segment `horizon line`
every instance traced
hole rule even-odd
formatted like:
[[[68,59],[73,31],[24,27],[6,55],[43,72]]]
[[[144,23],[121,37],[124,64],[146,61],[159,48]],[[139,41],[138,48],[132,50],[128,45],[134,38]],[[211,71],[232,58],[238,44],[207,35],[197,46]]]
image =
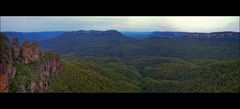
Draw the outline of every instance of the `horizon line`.
[[[159,31],[161,30],[153,31],[120,31],[115,29],[101,30],[89,30],[85,29],[87,30],[82,29],[80,30],[71,30],[66,31],[62,30],[52,31],[0,31],[0,32],[4,33],[2,32],[15,32],[30,33],[45,32],[68,32],[81,31],[81,30],[84,31],[104,31],[115,30],[119,32],[179,32],[194,33],[207,33],[222,32],[240,32],[240,31],[226,31],[228,30],[224,31],[219,31],[205,32],[200,32],[192,31],[194,32],[186,31]]]

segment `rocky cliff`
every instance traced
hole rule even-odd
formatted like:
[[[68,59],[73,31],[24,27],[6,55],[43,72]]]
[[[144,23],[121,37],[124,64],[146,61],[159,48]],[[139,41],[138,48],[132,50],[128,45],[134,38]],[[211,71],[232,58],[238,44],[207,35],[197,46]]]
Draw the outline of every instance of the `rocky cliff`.
[[[49,88],[49,84],[51,83],[51,77],[52,77],[60,73],[62,69],[60,57],[59,55],[53,53],[47,52],[46,53],[39,50],[39,45],[36,41],[31,44],[27,41],[23,43],[22,47],[18,44],[18,39],[13,39],[11,44],[6,36],[0,33],[0,87],[0,92],[47,92]]]
[[[214,32],[210,33],[187,33],[183,36],[186,38],[207,38],[211,39],[220,38],[240,38],[240,33],[238,32]]]
[[[10,44],[8,40],[4,35],[0,34],[0,92],[7,92],[8,90],[8,86],[10,82],[10,81],[14,76],[14,75],[16,72],[16,67],[13,65],[12,52]]]
[[[60,61],[60,56],[52,53],[46,53],[44,59],[40,59],[40,63],[36,63],[38,64],[38,66],[35,70],[35,72],[33,76],[38,79],[36,79],[31,81],[30,86],[30,92],[48,92],[49,86],[50,85],[52,81],[51,78],[59,74],[63,69],[63,68]],[[25,87],[27,87],[26,85]]]
[[[14,58],[11,58],[15,61],[19,61],[20,52],[21,52],[20,46],[18,42],[18,39],[14,38],[12,41],[12,53],[13,51],[12,57]]]
[[[39,46],[37,42],[32,42],[34,43],[30,44],[29,43],[27,40],[25,43],[24,41],[22,48],[21,59],[22,63],[28,64],[30,62],[34,61],[39,60],[40,53],[39,48]]]

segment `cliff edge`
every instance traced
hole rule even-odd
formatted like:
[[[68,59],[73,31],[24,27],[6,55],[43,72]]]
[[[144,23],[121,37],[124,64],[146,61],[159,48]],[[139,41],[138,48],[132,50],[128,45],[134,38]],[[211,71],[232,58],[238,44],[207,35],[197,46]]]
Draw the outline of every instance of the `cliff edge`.
[[[22,46],[19,45],[18,40],[19,39],[13,39],[11,45],[7,37],[1,33],[0,34],[0,92],[18,92],[22,93],[31,92],[48,92],[49,86],[50,83],[51,85],[51,78],[54,76],[59,74],[62,70],[62,68],[61,59],[59,55],[54,53],[40,51],[38,42],[33,42],[31,45],[28,41],[24,42]]]

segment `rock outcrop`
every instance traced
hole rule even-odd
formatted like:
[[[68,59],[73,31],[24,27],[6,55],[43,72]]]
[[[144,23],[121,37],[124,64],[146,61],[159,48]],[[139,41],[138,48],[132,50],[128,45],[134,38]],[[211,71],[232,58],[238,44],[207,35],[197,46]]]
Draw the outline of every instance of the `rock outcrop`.
[[[14,63],[12,57],[12,50],[9,42],[7,38],[8,37],[6,37],[2,34],[0,34],[0,92],[6,92],[8,91],[8,87],[12,78],[13,78],[16,72],[16,69],[14,65],[12,64]]]
[[[23,43],[22,50],[22,54],[21,59],[22,63],[28,64],[29,62],[39,60],[40,54],[41,54],[39,50],[39,44],[36,42],[34,42],[31,44],[27,41]],[[42,56],[44,55],[40,55]]]
[[[27,65],[33,62],[35,62],[36,68],[32,69],[31,76],[32,76],[38,79],[35,79],[29,80],[27,84],[19,84],[17,91],[22,93],[27,92],[47,92],[49,88],[49,84],[51,83],[51,77],[56,75],[60,73],[62,69],[61,60],[59,55],[52,53],[48,52],[44,53],[44,52],[39,50],[39,45],[36,41],[31,44],[27,41],[25,41],[21,48],[20,46],[17,39],[13,39],[11,45],[7,37],[0,33],[0,92],[8,92],[9,90],[9,86],[14,78],[15,74],[19,73],[17,68],[16,70],[16,64]]]
[[[12,56],[14,61],[19,61],[20,59],[19,58],[21,51],[20,45],[19,45],[17,37],[16,39],[15,37],[12,41],[12,54],[13,52]]]
[[[39,56],[40,53],[39,48],[39,44],[37,42],[33,42],[31,46],[32,52],[31,51],[31,56],[30,60],[33,61],[39,60],[40,54]]]
[[[55,76],[59,74],[62,70],[63,66],[62,68],[60,57],[60,56],[56,54],[49,53],[45,54],[49,56],[50,57],[47,57],[46,61],[45,61],[36,69],[35,76],[37,76],[37,78],[40,78],[36,81],[32,81],[31,84],[31,92],[37,92],[39,93],[44,92],[48,92],[49,86],[51,84],[51,80],[50,78]]]

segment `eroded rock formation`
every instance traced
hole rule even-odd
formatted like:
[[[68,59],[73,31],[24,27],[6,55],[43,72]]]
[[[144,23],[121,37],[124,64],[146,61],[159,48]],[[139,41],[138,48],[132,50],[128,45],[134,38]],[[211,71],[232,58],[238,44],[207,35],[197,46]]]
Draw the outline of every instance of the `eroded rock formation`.
[[[31,62],[32,61],[34,61],[39,60],[40,56],[43,56],[41,52],[39,50],[39,44],[36,42],[34,42],[31,44],[27,41],[23,43],[21,55],[22,55],[21,58],[21,62],[25,64],[27,64]]]
[[[17,92],[23,92],[21,93],[30,92],[47,92],[49,88],[49,84],[51,83],[51,77],[56,75],[59,74],[62,69],[60,56],[56,54],[52,53],[43,53],[45,52],[39,50],[39,45],[36,41],[31,44],[27,41],[23,43],[22,47],[20,47],[20,46],[17,39],[13,39],[11,45],[7,37],[0,33],[0,92],[8,92],[10,83],[14,78],[15,74],[18,73],[18,69],[16,69],[16,64],[20,64],[27,65],[33,62],[38,66],[32,70],[34,71],[30,74],[36,78],[32,80],[31,80],[26,84],[21,84],[19,85],[19,89],[17,89]]]
[[[14,38],[12,41],[12,54],[13,52],[12,56],[14,61],[19,61],[19,58],[21,50],[20,46],[18,42],[18,39]]]
[[[55,54],[50,54],[53,56],[48,57],[48,59],[41,64],[36,71],[35,75],[36,75],[38,79],[39,77],[38,81],[32,81],[31,84],[31,92],[48,92],[49,86],[51,82],[51,79],[50,78],[59,74],[62,70],[62,66],[60,61],[60,56]]]
[[[0,92],[7,92],[8,90],[8,86],[10,82],[10,81],[14,76],[16,72],[16,70],[15,66],[13,66],[12,54],[12,50],[9,42],[7,38],[8,37],[6,37],[2,34],[0,34]]]

